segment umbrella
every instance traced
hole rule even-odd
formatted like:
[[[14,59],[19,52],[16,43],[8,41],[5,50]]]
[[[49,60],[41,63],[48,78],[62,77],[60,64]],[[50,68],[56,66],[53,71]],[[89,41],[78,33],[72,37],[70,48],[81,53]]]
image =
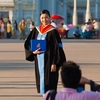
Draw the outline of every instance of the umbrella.
[[[64,17],[60,15],[56,14],[55,14],[51,16],[51,19],[54,20],[58,20],[59,19],[64,20]]]
[[[70,29],[76,27],[72,24],[69,24],[68,27]]]

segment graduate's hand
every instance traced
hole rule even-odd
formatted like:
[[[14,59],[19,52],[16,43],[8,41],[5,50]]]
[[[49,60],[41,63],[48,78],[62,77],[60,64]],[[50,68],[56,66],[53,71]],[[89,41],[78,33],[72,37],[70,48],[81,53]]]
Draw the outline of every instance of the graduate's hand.
[[[40,50],[42,49],[40,48],[38,49],[34,51],[33,50],[33,54],[39,54],[45,52]]]
[[[53,64],[51,66],[51,72],[55,72],[56,70],[56,66],[57,65]]]

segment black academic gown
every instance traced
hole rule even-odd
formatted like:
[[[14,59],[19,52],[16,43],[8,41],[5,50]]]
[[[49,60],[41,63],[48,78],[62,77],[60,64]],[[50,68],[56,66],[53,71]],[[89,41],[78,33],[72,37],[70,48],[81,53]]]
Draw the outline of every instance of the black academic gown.
[[[62,44],[59,34],[56,29],[54,29],[52,30],[47,32],[46,39],[46,49],[47,49],[44,55],[45,55],[44,58],[45,59],[44,64],[45,65],[44,68],[44,78],[45,88],[45,92],[51,89],[57,90],[55,89],[57,89],[58,77],[58,70],[61,65],[66,61],[66,58],[64,53],[63,48],[59,47],[58,45],[59,43]],[[35,72],[36,80],[37,92],[40,93],[40,79],[38,67],[37,55],[36,55],[31,52],[30,51],[30,40],[32,39],[36,39],[38,34],[39,34],[39,31],[35,28],[34,28],[27,38],[24,44],[25,50],[26,60],[31,61],[35,61]],[[51,66],[52,64],[56,64],[57,68],[56,72],[51,72]]]

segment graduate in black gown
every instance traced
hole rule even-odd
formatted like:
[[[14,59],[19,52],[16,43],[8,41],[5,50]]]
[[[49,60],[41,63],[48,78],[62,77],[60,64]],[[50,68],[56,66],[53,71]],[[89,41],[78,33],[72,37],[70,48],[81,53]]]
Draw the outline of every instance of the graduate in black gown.
[[[63,50],[62,43],[61,39],[60,38],[59,34],[55,28],[50,24],[50,14],[48,10],[43,10],[40,14],[40,18],[41,22],[40,26],[34,28],[29,35],[26,40],[24,44],[25,50],[26,60],[30,61],[34,61],[35,63],[35,72],[36,80],[37,92],[43,94],[47,93],[45,92],[52,89],[54,90],[57,90],[58,77],[59,69],[66,60],[66,58]],[[46,40],[46,51],[44,52],[40,50],[40,48],[32,52],[31,50],[30,52],[30,41],[31,39],[44,40]]]

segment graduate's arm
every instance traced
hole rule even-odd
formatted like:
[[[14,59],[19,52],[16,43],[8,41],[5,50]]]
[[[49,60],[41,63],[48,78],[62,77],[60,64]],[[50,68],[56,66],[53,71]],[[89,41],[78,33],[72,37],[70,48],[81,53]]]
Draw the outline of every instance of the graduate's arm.
[[[25,41],[24,45],[25,51],[26,60],[30,61],[34,61],[34,56],[33,52],[30,51],[30,40],[32,39],[32,35],[34,31],[35,30],[31,31],[26,40]]]
[[[55,30],[55,35],[57,43],[57,67],[61,67],[64,62],[66,61],[66,57],[63,49],[63,45],[61,39],[57,30]]]
[[[57,60],[58,54],[57,56],[58,48],[58,44],[56,34],[57,31],[53,30],[52,35],[52,44],[53,52],[53,56],[52,65],[56,65],[57,64]]]

